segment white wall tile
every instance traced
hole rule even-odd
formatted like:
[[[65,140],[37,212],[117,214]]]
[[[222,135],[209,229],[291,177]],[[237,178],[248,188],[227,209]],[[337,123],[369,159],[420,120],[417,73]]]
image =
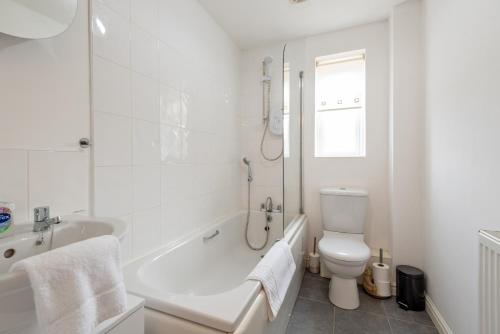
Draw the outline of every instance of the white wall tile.
[[[177,51],[170,46],[161,41],[159,43],[159,58],[160,56],[159,65],[160,81],[165,84],[169,85],[179,90],[183,89],[185,81],[184,76],[184,68],[186,67],[183,61],[184,57]]]
[[[133,218],[134,233],[133,250],[134,256],[139,256],[149,251],[153,250],[161,245],[161,228],[161,207],[158,207],[134,213]]]
[[[137,211],[148,209],[161,205],[161,165],[144,165],[142,166],[133,166],[134,192],[134,210]]]
[[[153,122],[158,122],[160,118],[160,106],[159,85],[158,80],[152,79],[143,75],[134,72],[132,76],[133,90],[133,117],[139,119],[145,120]]]
[[[185,155],[183,150],[185,138],[187,131],[181,128],[164,124],[161,124],[160,128],[161,144],[161,159],[162,163],[177,163],[182,162]]]
[[[128,231],[121,242],[121,263],[125,263],[133,258],[133,228],[132,217],[133,216],[129,215],[128,216],[124,216],[119,218],[121,220],[126,223],[128,227]]]
[[[108,7],[125,18],[128,19],[130,16],[130,0],[95,0],[96,2],[97,3],[102,4]]]
[[[28,155],[27,151],[15,150],[0,150],[1,161],[0,168],[0,201],[14,203],[15,205],[15,222],[18,223],[27,222],[29,217],[28,212]]]
[[[131,0],[131,5],[132,21],[139,26],[153,34],[157,36],[159,25],[158,0]]]
[[[178,90],[166,85],[161,85],[160,88],[160,110],[161,122],[175,126],[181,126],[185,125],[185,121],[182,116],[181,111],[181,94]]]
[[[104,58],[118,59],[124,45],[115,45],[124,26],[130,29],[130,62],[123,67],[131,71],[128,81],[123,77],[122,82],[129,82],[131,99],[113,100],[124,92],[103,86],[119,84],[120,72],[103,66],[95,70],[109,73],[94,73],[100,81],[97,95],[101,94],[95,110],[95,132],[96,163],[124,165],[109,167],[95,166],[95,212],[116,217],[132,217],[133,231],[130,242],[135,257],[165,242],[173,240],[213,222],[222,215],[239,210],[239,164],[239,112],[236,101],[230,100],[228,87],[238,87],[239,51],[229,38],[195,0],[160,1],[156,0],[131,0],[130,20],[121,27],[119,19],[111,14],[118,13],[126,20],[127,14],[119,9],[113,0],[92,0],[102,2],[113,9],[111,13],[97,6],[97,14],[102,16],[106,28],[109,24],[113,29],[109,45],[98,45],[94,52]],[[99,130],[100,125],[105,123],[99,113],[101,109],[130,110],[126,118],[132,122],[131,138],[132,146],[131,162],[127,163],[123,147],[118,147],[125,122],[108,117],[109,122]],[[94,44],[105,43],[95,30],[97,24],[94,19]],[[130,109],[118,107],[112,103],[130,104]],[[159,31],[160,24],[163,28],[175,27],[175,31]],[[105,137],[108,126],[113,134],[113,139]],[[111,76],[115,79],[106,81]]]
[[[131,115],[131,96],[130,71],[126,68],[96,56],[93,56],[93,106],[95,111],[107,112],[110,113],[129,116]]]
[[[94,115],[94,158],[96,166],[130,165],[132,161],[132,119],[127,117],[117,116],[105,113],[95,112]]]
[[[134,165],[141,165],[146,164],[148,165],[160,163],[160,127],[159,123],[155,123],[139,120],[134,120],[133,125],[133,161]]]
[[[128,166],[124,167],[120,166],[115,166],[111,167],[95,167],[95,214],[99,216],[121,217],[133,212],[133,190],[132,167]]]
[[[99,3],[95,3],[93,8],[92,27],[92,31],[94,54],[113,61],[118,64],[125,66],[130,65],[130,25],[129,20],[121,16],[107,7]]]
[[[87,152],[62,152],[40,151],[33,151],[29,153],[29,181],[30,189],[29,206],[30,212],[36,207],[50,205],[51,209],[51,215],[65,215],[88,208],[88,195],[87,191],[89,184],[89,158]]]
[[[131,66],[132,70],[154,78],[159,78],[159,46],[158,41],[154,36],[135,25],[132,26],[131,43]]]

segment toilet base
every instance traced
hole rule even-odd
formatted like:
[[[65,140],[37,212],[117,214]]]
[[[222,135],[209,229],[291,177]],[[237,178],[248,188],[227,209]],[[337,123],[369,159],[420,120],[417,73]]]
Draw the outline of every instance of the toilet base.
[[[360,303],[359,300],[359,294],[357,286],[357,282],[355,278],[348,278],[350,279],[341,278],[333,274],[331,278],[329,290],[329,298],[332,303],[336,306],[343,309],[352,310],[358,308]]]

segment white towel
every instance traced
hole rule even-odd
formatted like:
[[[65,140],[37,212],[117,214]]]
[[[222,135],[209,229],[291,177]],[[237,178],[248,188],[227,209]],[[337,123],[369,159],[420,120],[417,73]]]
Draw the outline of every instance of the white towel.
[[[276,317],[284,300],[296,268],[295,262],[289,244],[285,241],[281,240],[274,244],[273,246],[264,257],[257,265],[247,278],[249,280],[255,280],[260,281],[266,294],[268,306],[268,318],[272,322]]]
[[[38,321],[42,333],[51,334],[89,334],[101,322],[125,311],[126,307],[126,291],[120,266],[120,245],[118,239],[113,236],[103,236],[71,244],[18,262],[9,269],[16,272],[22,271],[26,272],[31,282]]]

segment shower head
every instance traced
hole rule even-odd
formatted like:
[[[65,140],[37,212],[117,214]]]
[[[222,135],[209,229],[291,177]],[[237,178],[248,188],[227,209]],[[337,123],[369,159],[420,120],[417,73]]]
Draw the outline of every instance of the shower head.
[[[263,59],[262,63],[262,67],[263,81],[266,82],[270,82],[271,80],[270,66],[269,65],[273,62],[273,58],[271,56],[267,56]]]
[[[250,160],[249,160],[245,157],[244,156],[242,160],[245,165],[246,165],[248,169],[247,180],[249,184],[253,181],[252,168],[251,170]]]
[[[266,56],[263,61],[264,64],[267,65],[273,62],[273,58],[270,56]]]

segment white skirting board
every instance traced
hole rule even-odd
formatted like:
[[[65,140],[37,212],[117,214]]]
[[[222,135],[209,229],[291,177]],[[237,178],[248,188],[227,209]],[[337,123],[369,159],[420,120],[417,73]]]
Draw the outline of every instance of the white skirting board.
[[[446,322],[443,317],[440,313],[436,306],[428,295],[426,295],[426,310],[437,329],[440,334],[453,334],[452,330],[451,329]]]

